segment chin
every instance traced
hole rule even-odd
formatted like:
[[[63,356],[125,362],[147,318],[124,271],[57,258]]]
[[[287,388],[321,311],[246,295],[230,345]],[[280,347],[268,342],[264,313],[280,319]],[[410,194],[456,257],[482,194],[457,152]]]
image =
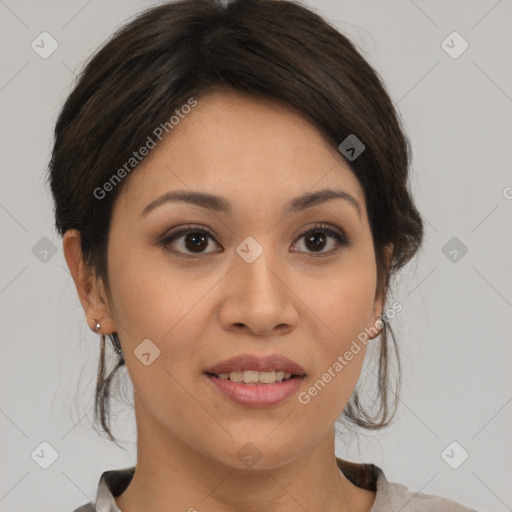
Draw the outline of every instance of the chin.
[[[299,454],[298,445],[298,440],[289,436],[285,439],[279,439],[277,435],[272,438],[272,433],[269,437],[268,434],[273,429],[269,429],[259,435],[246,435],[240,438],[233,439],[223,445],[224,451],[221,453],[212,453],[212,458],[216,459],[221,463],[233,469],[262,470],[269,470],[277,468],[292,462],[296,459]]]

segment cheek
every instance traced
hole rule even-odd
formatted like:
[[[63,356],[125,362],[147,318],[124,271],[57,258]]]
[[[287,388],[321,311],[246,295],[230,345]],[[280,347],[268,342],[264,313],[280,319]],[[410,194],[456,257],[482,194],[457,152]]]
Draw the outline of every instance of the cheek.
[[[133,256],[117,260],[120,264],[110,267],[110,271],[113,312],[123,348],[126,366],[135,389],[147,408],[164,423],[170,419],[161,411],[178,410],[185,411],[192,416],[199,413],[192,406],[194,401],[183,389],[188,389],[191,377],[194,373],[193,365],[199,356],[197,341],[203,338],[203,327],[197,316],[201,309],[201,297],[214,284],[195,282],[178,272],[170,273],[160,266],[148,264],[148,258]],[[145,365],[141,355],[149,351],[149,364]]]
[[[185,400],[188,396],[181,396],[182,389],[179,383],[195,383],[203,378],[199,368],[199,361],[203,360],[209,349],[200,343],[209,336],[206,330],[213,313],[211,304],[208,299],[208,291],[214,291],[218,276],[214,273],[208,273],[209,278],[197,271],[191,272],[181,269],[169,270],[169,265],[160,258],[151,259],[151,255],[141,254],[118,259],[119,264],[110,268],[112,301],[115,306],[113,310],[125,357],[126,365],[134,385],[143,396],[155,389],[168,391],[166,401],[182,407],[181,400]],[[144,366],[139,356],[147,351],[144,347],[148,347],[151,359],[153,353],[159,355],[150,366]]]
[[[147,338],[166,342],[179,332],[180,338],[186,341],[194,332],[183,332],[197,327],[197,323],[190,322],[190,316],[205,290],[211,287],[208,283],[194,284],[194,280],[188,279],[179,272],[170,273],[155,265],[148,264],[144,258],[127,258],[123,263],[111,271],[112,286],[113,312],[120,326],[123,337],[131,346]],[[184,349],[190,348],[184,345]]]
[[[344,346],[349,346],[352,340],[371,325],[376,287],[376,273],[374,269],[375,262],[370,261],[366,263],[364,258],[359,259],[353,258],[350,262],[335,269],[322,279],[316,278],[296,280],[302,285],[298,295],[305,298],[304,302],[311,313],[310,317],[315,324],[314,329],[318,334],[312,338],[321,341],[322,346],[317,347],[324,353],[334,351],[338,353],[346,350]]]
[[[364,337],[371,323],[376,282],[376,275],[372,270],[372,262],[361,264],[348,265],[338,272],[333,272],[329,280],[304,283],[303,293],[308,297],[307,305],[312,312],[311,338],[312,342],[311,355],[315,370],[308,383],[307,394],[302,402],[304,406],[304,421],[316,423],[315,415],[311,415],[312,409],[324,422],[328,415],[333,420],[341,413],[356,386],[365,358],[367,342]]]

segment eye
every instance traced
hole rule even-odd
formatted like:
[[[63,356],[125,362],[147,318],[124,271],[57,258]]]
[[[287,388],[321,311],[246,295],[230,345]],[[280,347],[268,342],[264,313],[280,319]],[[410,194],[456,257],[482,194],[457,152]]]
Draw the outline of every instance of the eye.
[[[209,230],[191,225],[185,227],[164,237],[160,243],[163,247],[186,257],[194,257],[193,255],[201,255],[210,252],[222,252],[218,250],[208,251],[204,250],[208,248],[210,240],[216,241],[214,237]],[[333,229],[327,225],[323,224],[318,224],[300,235],[299,239],[304,239],[304,244],[311,254],[317,254],[320,256],[327,256],[332,255],[338,251],[341,247],[350,245],[350,242],[343,232]],[[324,251],[329,239],[331,239],[332,249]]]
[[[189,251],[193,254],[202,255],[200,254],[205,254],[204,249],[208,247],[209,243],[209,239],[215,240],[212,234],[207,230],[203,228],[199,228],[189,224],[188,226],[165,237],[160,243],[163,246],[173,252],[177,252],[186,257],[193,257],[185,251]],[[177,250],[168,248],[173,245],[178,246]],[[220,251],[212,251],[216,253]],[[181,243],[174,243],[179,241]]]
[[[342,247],[350,245],[350,242],[346,236],[342,231],[335,230],[324,224],[318,224],[300,235],[299,239],[304,239],[304,244],[308,250],[312,250],[311,254],[318,253],[321,257],[335,254]],[[331,243],[332,247],[331,250],[323,251],[329,238],[333,241]]]

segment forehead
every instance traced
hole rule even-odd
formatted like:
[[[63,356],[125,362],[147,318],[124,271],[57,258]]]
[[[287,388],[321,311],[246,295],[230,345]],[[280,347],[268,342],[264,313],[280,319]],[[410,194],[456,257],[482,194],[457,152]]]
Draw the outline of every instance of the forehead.
[[[143,208],[150,201],[167,191],[188,189],[228,197],[241,207],[252,204],[257,211],[259,206],[279,208],[291,198],[309,192],[330,187],[345,190],[356,198],[364,210],[364,193],[357,179],[337,150],[328,143],[319,130],[298,113],[277,102],[229,91],[216,93],[197,98],[197,104],[173,126],[172,131],[160,141],[156,140],[156,145],[128,178],[120,197],[133,207]]]

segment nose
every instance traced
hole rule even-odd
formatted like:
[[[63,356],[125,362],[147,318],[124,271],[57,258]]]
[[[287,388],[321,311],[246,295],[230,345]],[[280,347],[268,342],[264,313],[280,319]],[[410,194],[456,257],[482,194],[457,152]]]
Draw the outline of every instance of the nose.
[[[229,274],[229,280],[224,291],[225,295],[219,313],[219,319],[223,329],[239,332],[246,331],[251,334],[261,336],[269,336],[288,333],[296,327],[299,316],[296,305],[299,300],[293,292],[293,284],[289,282],[290,279],[281,268],[271,268],[277,264],[267,261],[265,251],[250,264],[239,257],[235,258],[234,268]]]

